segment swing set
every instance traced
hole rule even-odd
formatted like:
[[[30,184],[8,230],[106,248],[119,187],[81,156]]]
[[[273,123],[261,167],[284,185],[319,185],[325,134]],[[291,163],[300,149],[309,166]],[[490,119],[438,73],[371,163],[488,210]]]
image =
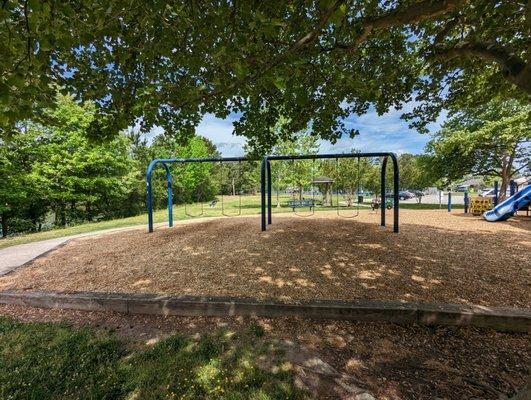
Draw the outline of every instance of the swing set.
[[[222,190],[220,195],[221,199],[221,214],[226,217],[239,216],[241,215],[242,201],[242,192],[238,190],[238,204],[236,213],[228,213],[225,208],[225,205],[223,192]],[[189,211],[187,206],[187,202],[184,202],[184,211],[185,215],[192,218],[199,217],[204,215],[204,201],[202,201],[202,196],[203,192],[198,192],[196,198],[196,203],[199,203],[201,208],[199,213],[193,214]],[[224,182],[223,169],[223,162],[230,161],[241,163],[241,160],[225,159],[221,159],[220,164],[220,182]],[[209,203],[209,207],[212,208],[219,202],[216,200],[214,200]],[[205,158],[200,160],[206,160]],[[194,162],[192,161],[186,161],[189,162]]]
[[[150,162],[146,172],[147,194],[148,228],[149,232],[153,232],[153,198],[152,177],[155,167],[160,164],[164,167],[166,172],[167,194],[168,224],[169,228],[173,226],[173,179],[170,166],[174,164],[181,165],[197,163],[219,163],[221,167],[224,162],[233,162],[254,161],[245,157],[227,157],[223,158],[217,157],[209,158],[186,158],[188,159],[178,158],[155,159]],[[186,216],[193,217],[199,217],[204,215],[204,203],[198,191],[197,195],[200,205],[200,210],[197,214],[193,214],[187,207],[187,202],[184,203],[184,211]],[[222,215],[227,216],[236,216],[241,215],[241,207],[242,203],[241,196],[241,191],[239,191],[238,209],[237,213],[228,213],[225,207],[223,194],[221,194],[221,207]],[[223,168],[220,168],[221,179],[223,179]],[[213,206],[218,202],[211,202],[209,206]]]
[[[265,231],[268,225],[272,224],[272,188],[271,161],[301,160],[336,159],[336,171],[337,171],[339,160],[345,158],[357,158],[358,162],[357,169],[357,186],[355,196],[359,195],[360,187],[360,158],[381,158],[381,226],[386,226],[386,217],[385,213],[386,201],[386,174],[388,158],[392,159],[393,169],[393,230],[396,234],[399,230],[398,163],[396,154],[388,152],[375,152],[373,153],[321,154],[313,155],[270,155],[263,158],[261,164],[261,230]],[[222,163],[258,161],[245,157],[208,157],[206,158],[177,158],[155,159],[150,162],[146,172],[147,194],[148,228],[149,232],[153,232],[153,196],[152,177],[155,167],[160,164],[165,168],[167,185],[167,197],[168,223],[169,227],[173,227],[173,179],[170,166],[174,164],[180,165],[196,163],[220,163],[220,173],[221,181],[224,181]],[[312,199],[292,204],[293,211],[299,207],[310,207],[310,214],[295,213],[301,216],[308,217],[315,213],[315,191],[312,186]],[[238,197],[237,213],[230,213],[226,211],[223,194],[221,194],[221,211],[223,216],[241,216],[242,202],[242,194],[239,190]],[[342,214],[339,203],[339,191],[336,187],[336,210],[338,216],[345,218],[353,218],[359,216],[360,204],[358,197],[356,211],[349,215]],[[184,207],[186,216],[197,217],[204,215],[204,202],[198,191],[197,196],[201,206],[199,213],[194,214],[187,208],[186,201]],[[315,172],[315,168],[312,168],[312,176]]]
[[[399,188],[399,175],[398,160],[395,154],[391,152],[371,152],[369,153],[353,153],[331,154],[299,155],[270,155],[263,157],[261,165],[261,230],[265,231],[268,225],[272,224],[272,184],[271,161],[317,160],[320,159],[336,159],[336,169],[338,166],[339,159],[354,158],[358,158],[358,164],[357,176],[358,186],[356,196],[360,188],[360,167],[359,160],[362,158],[381,158],[381,180],[380,178],[381,200],[381,226],[386,226],[386,176],[388,159],[391,159],[393,167],[393,232],[399,233],[399,200],[398,196]],[[356,212],[349,216],[342,216],[346,218],[353,218],[359,215],[359,200]],[[336,189],[337,213],[340,217],[339,198],[339,194]],[[316,207],[313,207],[311,214],[313,214]]]

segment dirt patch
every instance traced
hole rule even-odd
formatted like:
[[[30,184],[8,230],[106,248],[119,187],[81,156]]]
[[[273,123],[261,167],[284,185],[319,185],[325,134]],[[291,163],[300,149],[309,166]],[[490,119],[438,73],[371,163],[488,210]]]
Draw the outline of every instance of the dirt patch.
[[[265,232],[260,232],[258,217],[218,219],[178,225],[172,229],[159,229],[152,234],[140,231],[122,232],[106,236],[77,239],[63,247],[0,279],[0,290],[49,290],[71,292],[82,291],[241,296],[289,301],[316,299],[354,300],[359,299],[420,301],[528,308],[530,303],[531,220],[523,218],[504,223],[488,223],[479,218],[438,211],[401,210],[401,233],[395,234],[378,226],[379,214],[364,212],[356,219],[346,220],[337,218],[334,214],[321,214],[313,219],[275,215],[275,223]]]
[[[66,322],[78,326],[89,326],[113,331],[134,346],[145,346],[175,332],[184,332],[195,335],[222,328],[237,332],[249,329],[252,323],[261,326],[265,332],[264,340],[289,340],[325,361],[341,374],[347,374],[360,387],[374,394],[379,399],[429,399],[440,398],[461,400],[474,398],[487,399],[499,399],[501,394],[509,396],[524,385],[529,372],[529,335],[503,333],[481,329],[444,327],[435,328],[413,325],[407,327],[386,323],[369,323],[338,321],[316,321],[291,318],[225,318],[148,316],[111,313],[45,309],[0,305],[0,315],[6,315],[24,321]]]

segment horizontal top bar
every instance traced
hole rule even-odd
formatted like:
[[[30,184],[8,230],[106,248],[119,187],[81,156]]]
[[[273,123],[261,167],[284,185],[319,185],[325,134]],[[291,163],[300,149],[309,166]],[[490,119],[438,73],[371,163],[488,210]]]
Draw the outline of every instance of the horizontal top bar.
[[[351,158],[374,157],[385,157],[389,156],[393,158],[397,156],[391,152],[371,152],[369,153],[350,153],[328,154],[300,155],[269,155],[265,157],[268,160],[288,160],[311,159],[316,159],[339,158]]]
[[[177,158],[159,159],[155,159],[151,162],[164,163],[192,163],[213,162],[228,162],[251,161],[259,161],[258,159],[254,159],[245,157],[210,157],[206,158]]]
[[[376,157],[385,157],[389,156],[395,158],[395,154],[391,152],[372,152],[368,153],[350,153],[328,154],[297,155],[268,155],[264,158],[268,160],[289,160],[312,159],[349,158]],[[259,161],[259,159],[244,157],[209,157],[205,158],[178,158],[156,159],[152,160],[152,163],[193,163],[216,162],[229,162],[252,161]]]

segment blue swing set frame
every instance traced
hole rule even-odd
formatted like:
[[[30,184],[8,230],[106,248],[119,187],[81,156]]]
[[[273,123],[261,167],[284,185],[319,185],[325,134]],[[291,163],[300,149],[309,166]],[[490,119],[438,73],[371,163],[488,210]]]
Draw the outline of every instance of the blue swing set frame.
[[[352,153],[330,154],[300,155],[266,155],[261,162],[261,230],[265,231],[268,225],[272,224],[272,192],[271,161],[314,159],[365,158],[373,158],[378,157],[382,158],[381,169],[381,217],[380,226],[386,226],[386,217],[385,213],[386,201],[386,175],[388,159],[391,159],[393,166],[393,232],[399,233],[399,200],[398,196],[399,186],[399,169],[397,155],[391,152],[373,152],[369,153]],[[153,203],[152,174],[157,165],[162,164],[166,171],[167,189],[168,226],[173,227],[173,193],[172,189],[173,179],[169,165],[173,164],[231,162],[255,161],[259,160],[245,157],[209,157],[205,158],[177,158],[155,159],[150,162],[146,172],[147,196],[148,228],[149,232],[153,232],[154,227],[153,220]]]

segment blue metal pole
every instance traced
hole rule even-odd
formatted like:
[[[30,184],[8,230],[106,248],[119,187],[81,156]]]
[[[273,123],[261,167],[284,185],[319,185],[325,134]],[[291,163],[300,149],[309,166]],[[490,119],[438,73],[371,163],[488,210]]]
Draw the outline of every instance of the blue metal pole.
[[[393,164],[393,192],[394,190],[393,197],[394,195],[393,204],[393,232],[398,234],[399,230],[399,173],[399,169],[397,157],[394,153],[391,153],[390,156],[392,160]]]
[[[464,213],[468,213],[469,205],[469,198],[468,191],[465,191],[464,194]]]
[[[513,180],[511,180],[510,183],[510,196],[513,196],[517,191],[517,186],[515,181]]]
[[[448,212],[451,212],[452,210],[452,195],[450,189],[448,191],[448,203],[447,208]]]
[[[388,157],[386,156],[385,155],[382,161],[381,172],[381,206],[380,204],[381,210],[381,226],[385,226],[386,224],[386,218],[385,214],[386,208],[386,173],[387,161]]]
[[[146,174],[147,194],[147,201],[148,223],[148,231],[153,233],[153,219],[152,186],[152,174],[153,170],[157,163],[154,159],[148,166]]]
[[[494,205],[495,207],[498,203],[498,196],[499,198],[498,191],[499,191],[498,186],[498,181],[495,181],[494,184],[494,197],[493,202],[494,200]]]
[[[261,230],[264,231],[266,230],[266,179],[267,179],[266,175],[266,171],[267,157],[264,157],[264,158],[261,163]]]

